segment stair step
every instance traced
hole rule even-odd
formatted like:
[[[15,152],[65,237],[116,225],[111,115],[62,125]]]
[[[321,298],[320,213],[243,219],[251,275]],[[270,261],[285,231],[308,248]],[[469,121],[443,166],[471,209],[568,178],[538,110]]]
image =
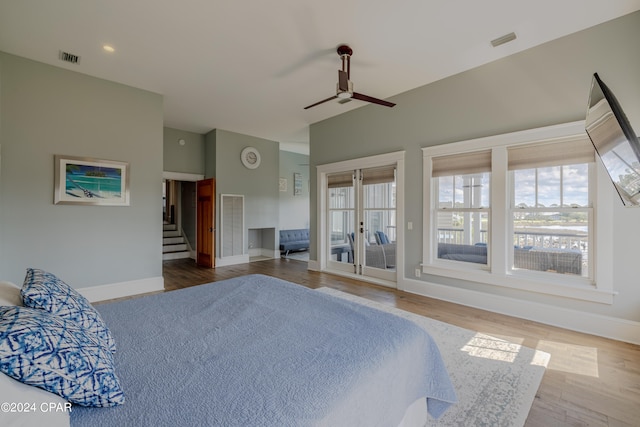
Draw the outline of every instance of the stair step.
[[[163,253],[178,252],[187,250],[187,245],[183,243],[184,244],[179,244],[163,245]]]
[[[164,235],[163,240],[163,245],[180,244],[185,243],[184,237],[180,236],[173,236],[169,237]]]
[[[162,260],[170,260],[179,259],[190,258],[190,253],[187,251],[179,251],[181,252],[177,252],[163,253],[163,254]]]
[[[170,231],[177,230],[177,225],[175,224],[163,224],[163,231]]]
[[[173,237],[177,237],[181,236],[181,235],[180,231],[174,230],[170,231],[163,231],[163,238]]]

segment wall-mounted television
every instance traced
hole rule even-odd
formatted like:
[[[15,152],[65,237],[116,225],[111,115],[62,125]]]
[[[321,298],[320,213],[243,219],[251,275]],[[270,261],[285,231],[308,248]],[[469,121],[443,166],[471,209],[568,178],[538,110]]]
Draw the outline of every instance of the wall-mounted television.
[[[599,77],[596,72],[593,76],[585,124],[586,130],[622,201],[625,206],[640,206],[640,144],[636,135],[619,103],[612,92]]]

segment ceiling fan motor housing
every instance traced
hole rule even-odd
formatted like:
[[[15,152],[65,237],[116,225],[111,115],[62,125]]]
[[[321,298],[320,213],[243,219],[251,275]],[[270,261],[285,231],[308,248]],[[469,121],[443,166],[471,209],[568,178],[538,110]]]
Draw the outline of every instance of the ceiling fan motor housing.
[[[353,84],[351,81],[347,81],[348,85],[347,90],[343,90],[340,86],[340,82],[336,84],[336,94],[338,98],[351,98],[353,94]]]

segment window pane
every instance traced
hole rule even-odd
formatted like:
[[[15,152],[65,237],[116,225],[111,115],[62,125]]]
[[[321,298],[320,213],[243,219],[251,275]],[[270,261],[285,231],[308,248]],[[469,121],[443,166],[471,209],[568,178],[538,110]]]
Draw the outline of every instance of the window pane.
[[[524,169],[522,170],[517,170],[513,171],[514,179],[514,207],[524,208],[529,207],[535,207],[536,203],[536,169]]]
[[[363,185],[363,189],[364,205],[368,207],[374,207],[391,209],[395,208],[396,198],[396,186],[395,182],[390,182],[386,183]]]
[[[587,276],[589,258],[588,235],[589,213],[581,210],[576,212],[530,211],[522,211],[518,210],[513,215],[514,232],[513,237],[514,247],[513,268]]]
[[[490,172],[473,174],[449,176],[443,176],[438,178],[438,197],[439,203],[438,208],[481,208],[490,206]]]
[[[329,209],[353,209],[354,198],[353,195],[353,187],[342,187],[340,188],[329,188]]]
[[[463,211],[439,211],[437,215],[438,220],[437,227],[438,251],[438,258],[443,259],[484,264],[487,264],[487,242],[489,218],[488,212],[484,211],[477,211],[473,212]]]
[[[489,218],[489,213],[484,209],[490,207],[490,171],[470,174],[438,177],[438,205],[436,231],[438,246],[438,258],[450,260],[483,264],[487,265],[487,241]]]
[[[476,208],[487,207],[490,205],[489,198],[489,191],[490,173],[486,173],[455,176],[454,182],[455,186],[455,207],[468,208]]]
[[[329,198],[329,221],[328,228],[330,244],[327,249],[329,258],[335,261],[347,263],[353,263],[353,257],[350,242],[348,236],[354,232],[355,223],[354,200],[354,191],[352,186],[338,187],[328,188]]]
[[[453,192],[453,186],[454,176],[444,176],[438,178],[438,198],[439,202],[438,207],[441,208],[452,208],[453,206],[454,195]]]
[[[329,257],[335,261],[348,263],[352,263],[352,254],[350,242],[348,235],[354,232],[354,226],[355,220],[354,215],[354,211],[350,210],[335,210],[330,212],[329,219],[330,244],[328,248],[329,252]]]
[[[556,166],[552,167],[538,168],[538,192],[537,207],[556,207],[561,206],[561,185],[560,187],[561,179],[561,166]]]
[[[488,212],[470,212],[448,211],[440,211],[436,214],[438,219],[437,226],[438,242],[466,244],[487,243],[488,223]]]
[[[589,207],[588,180],[588,164],[580,164],[578,165],[573,165],[563,166],[563,206],[572,207]]]

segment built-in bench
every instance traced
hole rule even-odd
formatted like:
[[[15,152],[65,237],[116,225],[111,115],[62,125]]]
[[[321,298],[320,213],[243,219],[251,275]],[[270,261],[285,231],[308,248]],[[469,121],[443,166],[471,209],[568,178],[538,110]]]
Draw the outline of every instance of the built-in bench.
[[[280,230],[279,233],[280,237],[279,242],[279,247],[281,254],[288,255],[292,251],[309,250],[309,229],[292,229],[290,230]]]
[[[580,275],[582,274],[582,256],[581,252],[576,250],[532,247],[514,247],[514,267],[539,271],[554,271],[560,273],[566,273]],[[487,246],[482,244],[474,245],[455,244],[445,243],[438,243],[438,258],[452,260],[484,264],[487,264]]]

